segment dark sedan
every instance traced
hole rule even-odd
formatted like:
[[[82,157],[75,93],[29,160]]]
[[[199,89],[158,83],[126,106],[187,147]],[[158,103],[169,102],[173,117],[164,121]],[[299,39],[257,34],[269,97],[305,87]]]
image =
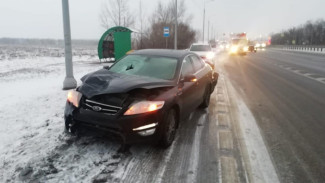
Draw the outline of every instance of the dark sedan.
[[[82,129],[95,129],[107,133],[115,134],[122,138],[124,144],[128,144],[147,141],[153,141],[158,142],[164,147],[170,146],[174,139],[179,122],[187,118],[192,111],[199,106],[205,109],[209,104],[210,96],[217,82],[218,74],[197,55],[187,51],[165,50],[140,50],[132,53],[119,60],[109,68],[104,68],[95,72],[88,74],[81,78],[83,84],[75,90],[69,92],[65,110],[65,129],[71,133],[75,133]]]

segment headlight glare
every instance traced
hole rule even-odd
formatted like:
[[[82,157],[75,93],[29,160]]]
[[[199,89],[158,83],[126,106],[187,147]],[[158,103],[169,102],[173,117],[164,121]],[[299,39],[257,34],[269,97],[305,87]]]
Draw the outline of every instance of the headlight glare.
[[[214,57],[214,53],[210,52],[206,55],[207,60],[208,59],[212,59]]]
[[[164,101],[139,101],[141,102],[137,102],[130,105],[132,106],[123,114],[126,115],[131,115],[145,113],[154,111],[158,110],[162,108],[164,104]]]
[[[236,46],[232,46],[230,50],[232,54],[233,53],[236,53],[238,49],[238,47]]]
[[[83,95],[79,92],[75,90],[71,90],[68,92],[68,96],[67,98],[68,102],[72,103],[75,107],[79,107],[80,100],[82,96]]]

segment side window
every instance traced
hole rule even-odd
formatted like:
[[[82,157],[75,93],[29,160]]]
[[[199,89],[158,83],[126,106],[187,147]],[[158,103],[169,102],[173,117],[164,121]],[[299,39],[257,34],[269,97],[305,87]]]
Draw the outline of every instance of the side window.
[[[204,65],[204,64],[201,59],[199,59],[196,55],[192,55],[190,56],[193,62],[194,67],[195,71],[197,71],[201,69]]]
[[[194,72],[194,71],[191,59],[190,59],[188,55],[183,61],[182,66],[181,77],[183,77],[187,75],[193,74]]]

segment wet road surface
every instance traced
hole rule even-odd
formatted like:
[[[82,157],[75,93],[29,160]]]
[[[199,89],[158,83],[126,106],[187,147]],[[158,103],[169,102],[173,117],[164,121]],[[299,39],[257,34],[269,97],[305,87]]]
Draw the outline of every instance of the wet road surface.
[[[257,122],[272,158],[278,175],[281,182],[324,182],[325,180],[325,116],[325,59],[324,55],[320,55],[273,50],[270,49],[265,51],[249,54],[243,57],[237,56],[230,56],[224,55],[220,56],[219,61],[223,66],[224,72],[229,78],[234,87],[241,95],[251,110]]]

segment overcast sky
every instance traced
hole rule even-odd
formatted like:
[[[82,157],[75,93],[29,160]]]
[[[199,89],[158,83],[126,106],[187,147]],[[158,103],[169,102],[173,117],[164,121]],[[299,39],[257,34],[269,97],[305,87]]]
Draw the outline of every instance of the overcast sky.
[[[233,32],[247,32],[250,37],[254,37],[261,34],[264,35],[302,24],[309,20],[325,19],[325,0],[206,0],[206,20],[210,20],[211,25],[213,25],[217,34]],[[48,38],[63,39],[62,8],[61,0],[1,0],[0,5],[0,37],[27,38]],[[101,35],[105,30],[100,26],[99,17],[100,10],[104,0],[70,0],[70,12],[72,39],[99,39]],[[202,30],[203,14],[203,4],[204,0],[185,0],[188,14],[192,14],[193,18],[191,24],[195,29]],[[143,7],[145,15],[149,16],[156,6],[158,0],[142,0]],[[129,7],[136,17],[138,16],[139,0],[129,0]]]

